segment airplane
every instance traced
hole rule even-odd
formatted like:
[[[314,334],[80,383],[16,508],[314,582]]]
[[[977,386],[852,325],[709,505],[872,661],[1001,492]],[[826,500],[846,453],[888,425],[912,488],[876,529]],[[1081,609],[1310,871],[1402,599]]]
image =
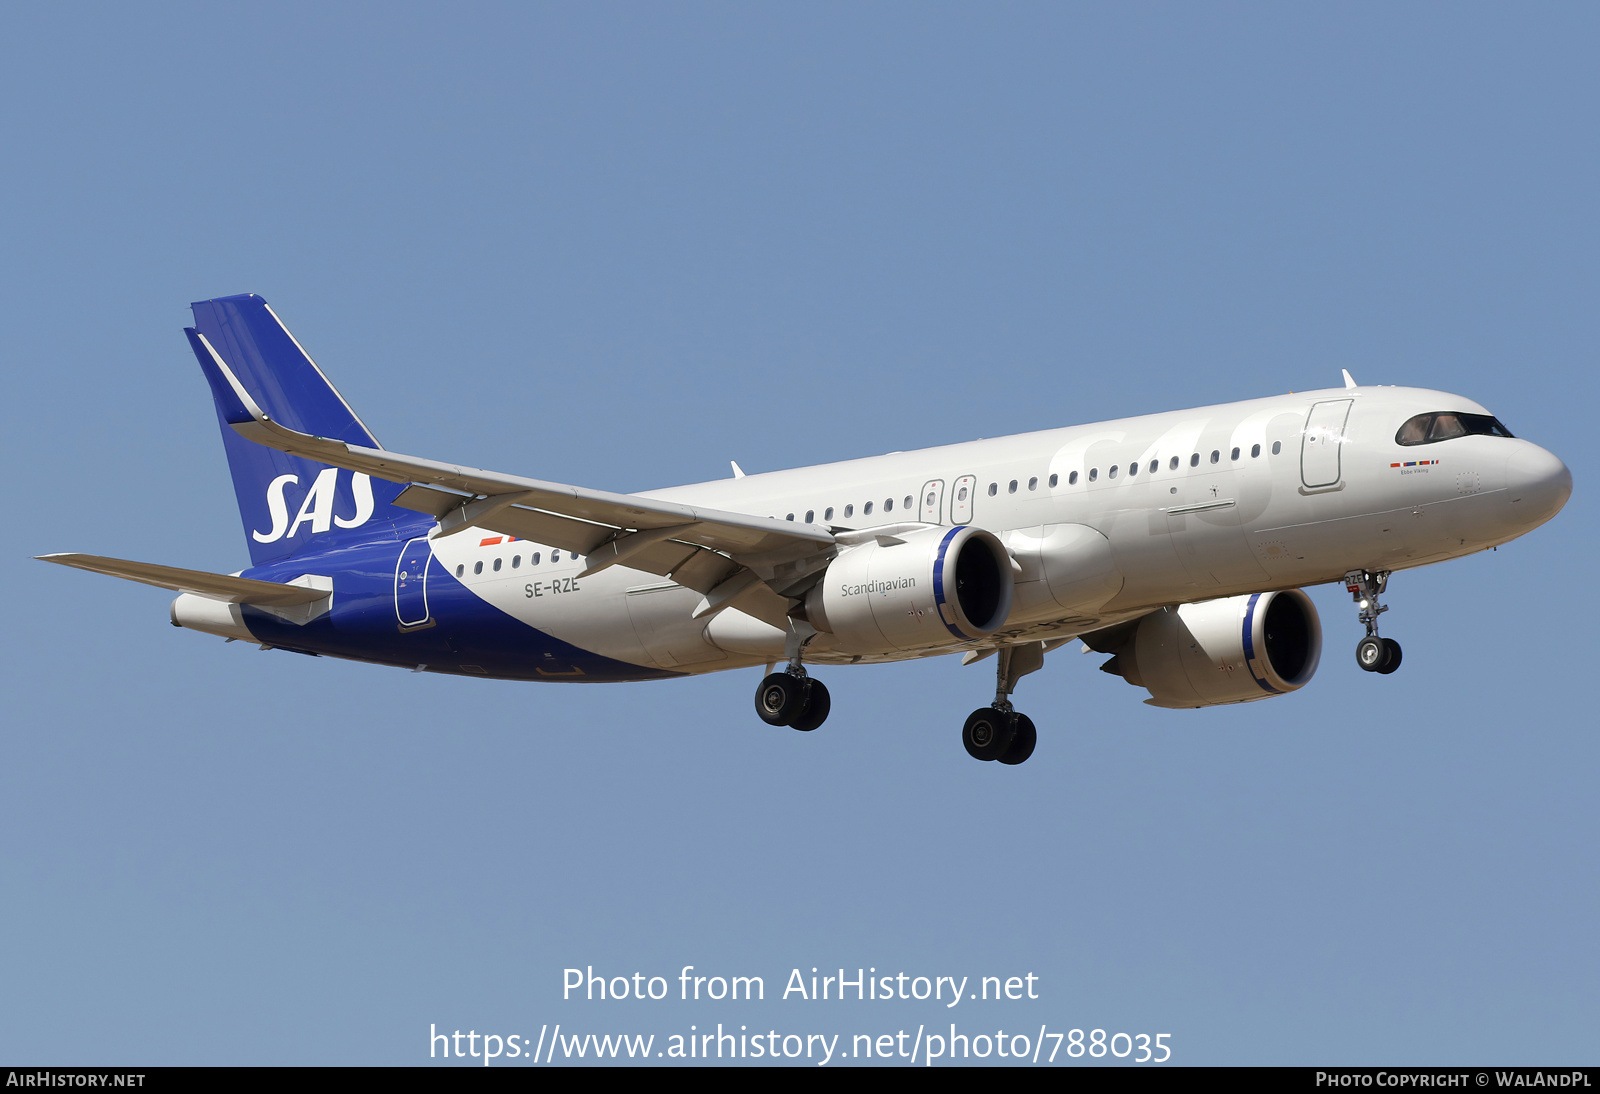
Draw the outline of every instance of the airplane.
[[[1343,386],[754,475],[644,492],[622,495],[402,455],[383,448],[261,296],[248,294],[195,302],[187,339],[213,394],[252,564],[230,575],[69,552],[40,559],[174,590],[171,624],[264,647],[462,676],[568,682],[651,680],[765,665],[754,706],[762,722],[812,732],[829,716],[829,691],[807,668],[961,654],[964,664],[995,657],[996,694],[964,722],[962,744],[974,759],[1019,765],[1036,749],[1037,727],[1010,702],[1020,678],[1041,668],[1048,652],[1076,640],[1160,708],[1196,708],[1278,697],[1305,686],[1321,662],[1322,624],[1302,587],[1339,581],[1350,591],[1365,633],[1355,648],[1360,669],[1386,675],[1401,665],[1401,646],[1378,629],[1391,574],[1498,546],[1552,519],[1571,495],[1571,473],[1557,456],[1512,433],[1481,405],[1445,391],[1358,385],[1346,370]]]

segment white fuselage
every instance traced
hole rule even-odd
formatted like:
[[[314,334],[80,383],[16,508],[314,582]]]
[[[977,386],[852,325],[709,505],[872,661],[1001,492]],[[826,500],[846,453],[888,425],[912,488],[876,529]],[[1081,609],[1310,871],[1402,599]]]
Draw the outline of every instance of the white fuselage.
[[[1513,539],[1555,515],[1570,492],[1570,475],[1558,459],[1527,440],[1477,435],[1412,446],[1398,444],[1395,431],[1413,415],[1436,411],[1487,414],[1478,404],[1448,393],[1406,388],[1357,387],[1323,390],[1051,430],[653,491],[644,496],[854,530],[909,524],[980,526],[998,535],[1015,556],[1016,594],[1006,625],[986,639],[922,650],[863,656],[836,651],[822,634],[806,652],[811,661],[880,661],[1081,634],[1170,605],[1334,581],[1350,570],[1393,571],[1466,555]],[[468,533],[435,542],[435,557],[481,598],[546,633],[620,661],[680,672],[705,672],[771,661],[783,651],[783,632],[731,609],[708,621],[691,617],[701,594],[621,564],[576,581],[582,561],[537,544]],[[1058,597],[1032,593],[1041,575],[1030,571],[1029,546],[1062,526],[1094,530],[1108,543],[1114,578],[1101,574],[1096,594],[1065,610]]]

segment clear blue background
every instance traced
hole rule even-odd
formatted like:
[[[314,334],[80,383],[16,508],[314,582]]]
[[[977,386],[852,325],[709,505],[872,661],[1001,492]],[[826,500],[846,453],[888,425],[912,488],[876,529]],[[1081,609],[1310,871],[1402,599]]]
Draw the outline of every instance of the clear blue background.
[[[0,1060],[9,1063],[425,1063],[428,1028],[672,1033],[722,1023],[850,1036],[957,1020],[963,1029],[1168,1031],[1179,1063],[1595,1063],[1600,1033],[1594,636],[1598,14],[1589,4],[880,5],[12,5],[0,43],[0,327],[5,367],[5,731],[0,736]],[[207,390],[181,336],[189,300],[249,291],[264,294],[389,448],[561,481],[629,491],[861,455],[1257,396],[1359,380],[1457,390],[1570,463],[1577,490],[1556,521],[1499,551],[1395,577],[1384,630],[1406,644],[1399,675],[1366,676],[1350,656],[1360,630],[1343,589],[1313,589],[1329,637],[1319,677],[1299,694],[1238,708],[1164,712],[1068,646],[1018,691],[1042,738],[1024,768],[973,764],[958,744],[961,719],[993,693],[992,667],[955,661],[827,671],[834,713],[812,736],[764,728],[750,709],[757,672],[605,688],[478,682],[264,652],[169,627],[161,591],[32,562],[28,555],[71,549],[229,572],[248,560]],[[776,1002],[791,967],[1038,977],[1040,1001],[958,1007]],[[672,976],[682,967],[766,977],[769,1001],[746,1006],[560,1002],[563,967]]]

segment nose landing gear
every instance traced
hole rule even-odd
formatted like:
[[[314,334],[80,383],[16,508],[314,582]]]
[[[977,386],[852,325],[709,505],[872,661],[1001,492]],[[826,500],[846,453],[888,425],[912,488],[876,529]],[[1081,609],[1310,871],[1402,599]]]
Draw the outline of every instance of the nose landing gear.
[[[1377,617],[1389,609],[1379,602],[1379,596],[1385,591],[1389,573],[1385,571],[1374,572],[1356,570],[1346,573],[1344,581],[1358,607],[1358,617],[1366,629],[1366,636],[1357,643],[1356,658],[1359,667],[1365,671],[1389,674],[1397,670],[1402,661],[1402,651],[1399,643],[1392,639],[1379,637]]]

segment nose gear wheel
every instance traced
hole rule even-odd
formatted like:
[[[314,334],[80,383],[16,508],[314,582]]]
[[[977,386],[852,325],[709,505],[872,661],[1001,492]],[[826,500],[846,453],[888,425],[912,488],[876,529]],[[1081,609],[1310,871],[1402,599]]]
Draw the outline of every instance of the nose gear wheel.
[[[1392,639],[1380,637],[1378,633],[1378,617],[1389,609],[1378,600],[1386,589],[1389,572],[1356,570],[1346,573],[1344,580],[1347,588],[1358,607],[1358,619],[1365,626],[1366,634],[1357,644],[1356,659],[1358,666],[1365,671],[1386,674],[1393,673],[1401,665],[1402,655],[1400,644]]]

